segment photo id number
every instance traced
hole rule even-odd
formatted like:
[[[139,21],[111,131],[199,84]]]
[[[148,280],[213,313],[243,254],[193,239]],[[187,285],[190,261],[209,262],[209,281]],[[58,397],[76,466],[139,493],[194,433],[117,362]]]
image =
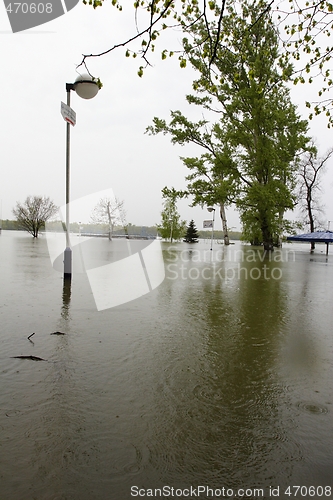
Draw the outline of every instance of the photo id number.
[[[331,486],[316,486],[318,487],[312,486],[288,486],[284,493],[290,497],[300,496],[301,497],[317,497],[315,498],[324,497],[331,497],[332,491]]]
[[[14,2],[16,3],[9,3],[6,9],[10,14],[14,13],[14,14],[18,13],[29,14],[41,14],[48,13],[46,14],[52,13],[52,3],[20,3]]]

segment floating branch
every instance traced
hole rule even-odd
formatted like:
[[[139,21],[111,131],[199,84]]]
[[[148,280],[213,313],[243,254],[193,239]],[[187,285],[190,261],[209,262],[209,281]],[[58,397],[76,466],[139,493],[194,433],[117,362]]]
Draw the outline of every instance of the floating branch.
[[[27,359],[35,361],[48,361],[44,359],[36,356],[15,356],[10,358],[25,359]]]

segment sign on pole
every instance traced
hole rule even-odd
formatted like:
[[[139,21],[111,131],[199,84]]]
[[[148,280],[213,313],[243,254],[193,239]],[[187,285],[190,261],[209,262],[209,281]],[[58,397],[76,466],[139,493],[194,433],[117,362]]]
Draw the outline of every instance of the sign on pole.
[[[213,220],[204,220],[203,223],[203,228],[213,228]]]
[[[69,123],[73,126],[76,124],[76,114],[74,110],[63,102],[61,102],[61,113],[65,121]]]

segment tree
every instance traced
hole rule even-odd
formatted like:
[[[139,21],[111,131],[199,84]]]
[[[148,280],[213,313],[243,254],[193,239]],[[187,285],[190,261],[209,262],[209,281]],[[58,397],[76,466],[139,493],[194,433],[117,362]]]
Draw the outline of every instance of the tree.
[[[28,196],[23,204],[17,202],[16,206],[12,211],[18,223],[18,226],[29,233],[36,239],[41,228],[45,226],[45,222],[52,218],[58,211],[58,207],[51,201],[49,197],[35,196]]]
[[[322,224],[319,217],[323,210],[320,204],[319,194],[321,193],[321,186],[322,176],[325,171],[326,164],[332,155],[333,153],[333,148],[330,148],[322,157],[318,157],[317,149],[314,147],[305,152],[299,162],[299,193],[298,202],[301,213],[303,217],[303,223],[309,226],[310,233],[316,231]],[[315,249],[315,243],[311,241],[311,249]]]
[[[91,221],[96,224],[108,224],[108,229],[109,239],[111,242],[114,229],[116,224],[121,224],[125,226],[126,213],[124,209],[124,200],[121,201],[115,197],[113,199],[105,197],[107,198],[101,198],[97,205],[96,205],[94,209],[91,217]]]
[[[194,220],[191,220],[187,228],[185,237],[183,241],[189,243],[197,243],[198,241],[199,233],[198,235],[197,229],[195,225]]]
[[[195,195],[194,202],[209,199],[220,204],[234,203],[239,210],[244,233],[249,241],[255,240],[263,244],[266,250],[272,250],[274,242],[285,227],[284,212],[294,207],[295,199],[293,192],[295,185],[294,159],[297,152],[307,147],[307,122],[300,119],[290,98],[290,92],[285,83],[292,72],[292,66],[284,59],[281,67],[278,36],[265,2],[261,0],[253,2],[243,0],[239,14],[232,10],[223,17],[219,43],[214,61],[211,61],[209,47],[213,42],[214,20],[208,28],[202,19],[190,28],[191,39],[183,39],[183,45],[189,60],[200,76],[192,83],[195,94],[187,96],[188,102],[221,117],[213,124],[204,119],[195,123],[190,122],[178,111],[171,113],[172,119],[169,124],[155,117],[148,132],[170,134],[172,142],[183,144],[192,142],[207,150],[200,158],[185,158],[185,164],[194,172],[188,178],[191,182],[188,191]]]
[[[184,236],[185,232],[186,225],[186,221],[180,221],[180,215],[177,209],[177,199],[184,195],[179,191],[177,191],[173,188],[170,189],[166,187],[162,191],[162,196],[164,199],[164,207],[161,213],[162,223],[157,226],[159,234],[165,239],[170,239],[171,244],[175,240],[179,240]]]
[[[169,125],[166,124],[165,120],[161,120],[155,117],[153,121],[154,125],[147,127],[147,132],[154,135],[160,132],[171,135],[171,142],[183,145],[187,143],[193,143],[207,150],[200,158],[187,158],[181,157],[182,161],[191,172],[186,178],[187,182],[187,191],[182,194],[186,196],[191,195],[193,199],[192,206],[200,205],[203,209],[204,206],[219,205],[220,209],[220,214],[224,236],[224,244],[229,245],[229,239],[226,212],[226,206],[230,205],[233,201],[235,174],[237,170],[233,164],[230,152],[226,144],[222,145],[224,141],[220,137],[217,145],[214,135],[213,128],[209,129],[209,122],[205,120],[199,120],[195,123],[191,122],[179,111],[172,111]],[[193,96],[187,96],[190,103]]]

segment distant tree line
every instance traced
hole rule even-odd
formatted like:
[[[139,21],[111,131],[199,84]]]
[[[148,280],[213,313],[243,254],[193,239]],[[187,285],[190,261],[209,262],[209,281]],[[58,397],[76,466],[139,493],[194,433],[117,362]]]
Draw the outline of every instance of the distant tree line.
[[[77,222],[71,222],[71,232],[75,233],[90,234],[108,234],[108,224],[79,223]],[[160,235],[157,225],[153,226],[136,225],[130,223],[126,226],[129,235],[139,235],[143,232],[151,236],[155,236]],[[19,227],[18,221],[7,219],[2,220],[2,230],[20,230],[24,231],[24,229]],[[199,239],[209,239],[211,236],[211,230],[198,230]],[[242,232],[230,231],[229,233],[231,240],[240,240]],[[125,233],[124,227],[116,226],[113,231],[113,235],[120,235]],[[223,240],[223,231],[214,230],[214,239]],[[48,227],[51,231],[53,225],[55,229],[59,227],[59,221],[52,222],[48,222]],[[45,226],[41,230],[45,230]]]
[[[1,225],[2,229],[5,230],[19,230],[18,224],[16,220],[12,220],[6,219],[4,220],[2,220]]]

